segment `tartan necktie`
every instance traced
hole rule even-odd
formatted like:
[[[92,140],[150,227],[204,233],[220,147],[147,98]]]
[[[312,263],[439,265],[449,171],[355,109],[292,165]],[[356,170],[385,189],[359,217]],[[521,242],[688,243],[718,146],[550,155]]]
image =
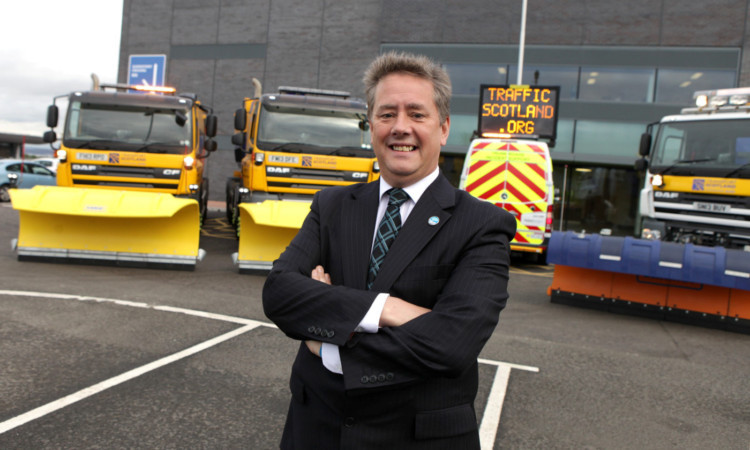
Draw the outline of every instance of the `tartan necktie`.
[[[389,195],[389,199],[387,208],[378,228],[370,260],[367,281],[367,289],[369,290],[372,285],[389,248],[395,239],[401,226],[400,206],[409,198],[408,194],[401,188],[393,188],[386,191]]]

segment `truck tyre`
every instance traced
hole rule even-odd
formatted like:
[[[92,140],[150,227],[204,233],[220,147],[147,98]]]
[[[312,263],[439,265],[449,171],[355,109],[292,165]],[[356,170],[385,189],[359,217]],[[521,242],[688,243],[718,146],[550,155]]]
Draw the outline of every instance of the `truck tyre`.
[[[201,190],[199,194],[199,208],[201,217],[200,222],[201,227],[205,226],[208,210],[209,182],[208,178],[204,178],[201,185]]]
[[[237,191],[240,184],[240,178],[235,177],[231,177],[227,179],[226,188],[226,216],[229,224],[236,228],[236,223],[235,219],[236,211],[238,203]]]

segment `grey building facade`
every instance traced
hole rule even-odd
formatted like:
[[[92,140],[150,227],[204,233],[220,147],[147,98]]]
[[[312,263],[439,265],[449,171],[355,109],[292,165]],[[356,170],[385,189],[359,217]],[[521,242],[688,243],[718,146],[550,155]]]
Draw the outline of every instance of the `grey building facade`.
[[[224,181],[236,169],[230,142],[234,111],[252,91],[252,77],[260,80],[266,93],[285,85],[344,90],[362,98],[362,72],[378,53],[393,49],[427,54],[446,66],[454,83],[451,138],[443,151],[442,170],[457,184],[466,149],[477,121],[479,83],[515,84],[517,77],[522,0],[411,0],[124,0],[118,82],[127,82],[129,55],[167,54],[167,83],[182,91],[196,93],[219,114],[219,151],[208,159],[212,200],[222,200]],[[694,90],[750,86],[750,57],[748,53],[748,0],[722,0],[707,2],[692,0],[630,1],[528,0],[523,84],[561,85],[558,139],[552,153],[558,197],[555,228],[626,235],[634,233],[638,192],[642,181],[632,168],[640,134],[647,124],[688,105]]]

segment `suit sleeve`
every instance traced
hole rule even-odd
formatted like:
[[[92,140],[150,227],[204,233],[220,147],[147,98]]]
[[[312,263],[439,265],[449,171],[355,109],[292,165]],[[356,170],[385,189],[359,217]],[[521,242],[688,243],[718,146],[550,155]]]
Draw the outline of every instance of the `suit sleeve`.
[[[374,301],[377,293],[354,289],[343,286],[330,286],[311,278],[312,269],[319,264],[325,265],[324,244],[321,240],[321,209],[320,192],[314,198],[311,209],[300,230],[289,246],[275,262],[263,288],[263,305],[266,316],[271,320],[289,337],[299,340],[316,340],[342,346],[347,341]],[[324,204],[337,205],[337,200],[329,198]]]
[[[509,273],[509,242],[515,234],[515,219],[509,214],[493,205],[483,204],[463,216],[456,215],[451,219],[456,221],[441,239],[443,244],[461,246],[453,261],[439,261],[443,264],[452,263],[453,269],[435,299],[429,300],[433,310],[399,327],[383,328],[376,334],[358,334],[340,351],[346,389],[376,387],[361,384],[360,379],[370,374],[387,373],[389,380],[376,386],[381,387],[410,382],[420,379],[436,377],[457,377],[474,364],[481,350],[497,324],[500,312],[506,304]]]

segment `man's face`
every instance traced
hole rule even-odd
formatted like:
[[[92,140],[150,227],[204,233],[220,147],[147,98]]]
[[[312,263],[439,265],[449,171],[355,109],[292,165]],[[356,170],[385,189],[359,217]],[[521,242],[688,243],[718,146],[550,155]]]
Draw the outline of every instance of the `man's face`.
[[[406,187],[418,181],[431,173],[437,167],[441,146],[446,144],[449,132],[449,118],[441,125],[437,107],[434,101],[434,91],[432,82],[409,74],[393,73],[381,79],[376,87],[373,108],[370,117],[372,145],[380,166],[382,176],[393,187]]]

